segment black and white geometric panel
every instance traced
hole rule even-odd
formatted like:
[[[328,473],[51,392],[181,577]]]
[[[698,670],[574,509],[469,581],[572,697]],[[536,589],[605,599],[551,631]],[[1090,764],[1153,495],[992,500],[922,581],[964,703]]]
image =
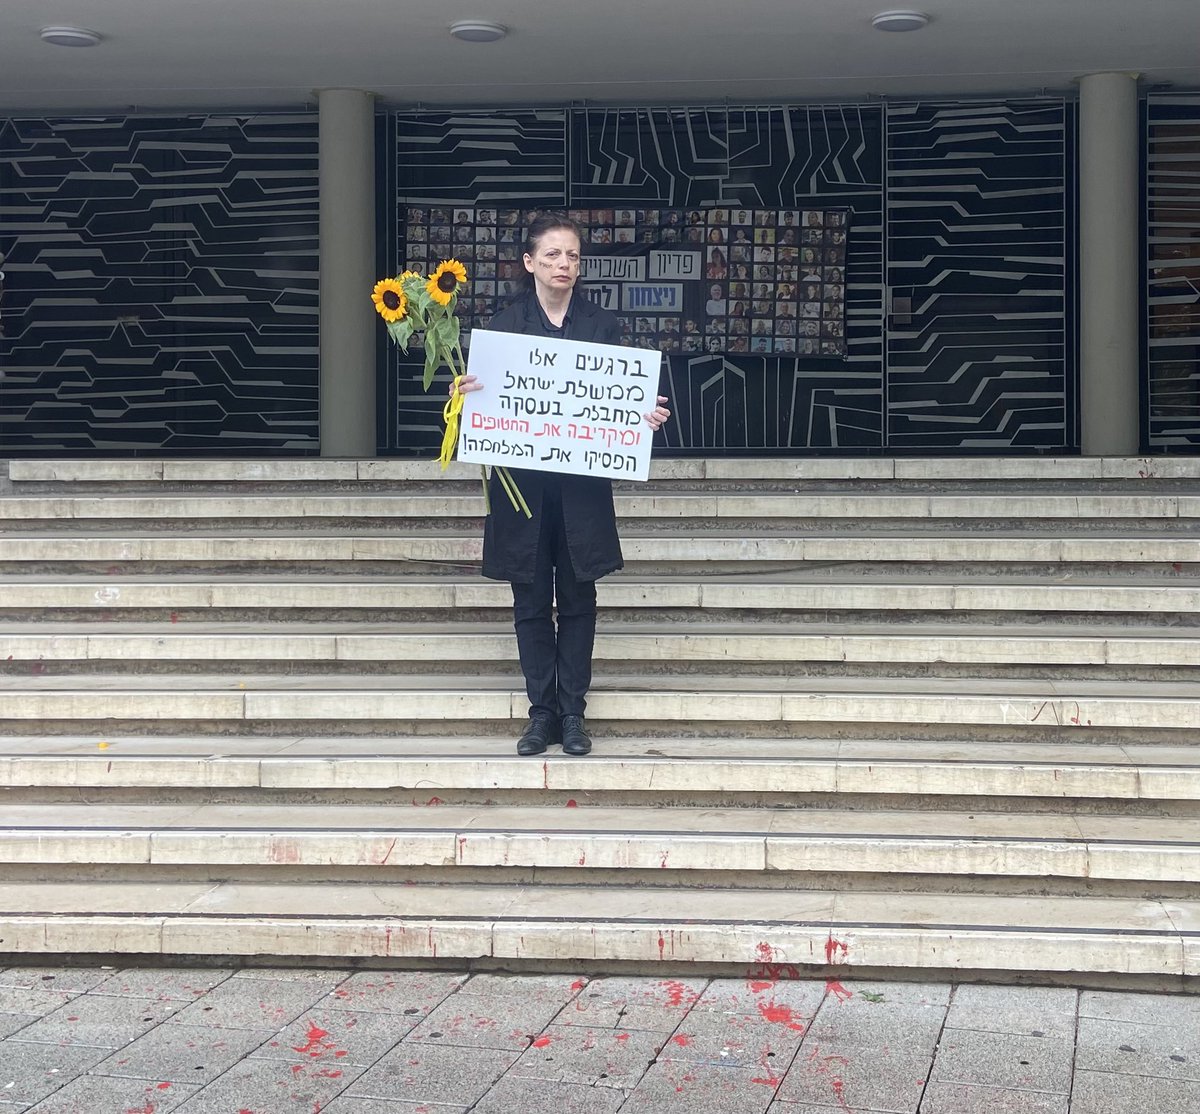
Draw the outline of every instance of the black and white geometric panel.
[[[580,110],[573,114],[571,204],[795,209],[844,207],[852,212],[846,270],[847,356],[821,359],[727,355],[717,358],[669,356],[664,372],[676,418],[659,435],[665,446],[678,452],[828,450],[880,447],[882,431],[882,115],[877,105],[708,109]]]
[[[102,453],[223,452],[315,453],[318,448],[318,241],[317,120],[315,115],[210,115],[183,116],[0,120],[0,251],[7,255],[3,312],[5,377],[0,392],[0,444],[10,456],[71,452]]]
[[[1147,99],[1146,206],[1147,285],[1145,330],[1147,378],[1145,439],[1149,448],[1200,445],[1200,95],[1153,94]]]
[[[1074,446],[1070,388],[1075,362],[1068,280],[1072,244],[1069,201],[1070,108],[1062,101],[888,105],[887,158],[888,281],[892,302],[888,331],[887,444],[890,449],[1066,450]]]
[[[391,114],[385,118],[385,140],[380,145],[381,179],[390,182],[390,192],[381,202],[386,252],[380,258],[380,276],[398,274],[410,260],[404,238],[407,206],[434,207],[448,205],[560,209],[566,207],[567,116],[564,110],[531,110],[519,111]],[[445,387],[434,384],[428,393],[422,389],[423,349],[413,347],[407,357],[382,334],[378,347],[382,382],[380,443],[382,452],[436,452],[441,442]]]

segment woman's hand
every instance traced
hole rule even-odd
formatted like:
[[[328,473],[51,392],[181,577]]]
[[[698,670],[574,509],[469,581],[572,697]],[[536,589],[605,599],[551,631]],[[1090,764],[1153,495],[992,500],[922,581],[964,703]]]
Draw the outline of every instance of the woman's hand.
[[[645,419],[653,431],[657,431],[669,418],[671,414],[670,410],[666,408],[666,403],[670,400],[665,396],[657,396],[657,407],[652,411],[644,414]]]
[[[477,377],[472,375],[465,375],[454,381],[452,380],[449,387],[449,393],[452,397],[456,392],[465,394],[473,391],[477,391],[483,389],[483,384],[479,383]]]

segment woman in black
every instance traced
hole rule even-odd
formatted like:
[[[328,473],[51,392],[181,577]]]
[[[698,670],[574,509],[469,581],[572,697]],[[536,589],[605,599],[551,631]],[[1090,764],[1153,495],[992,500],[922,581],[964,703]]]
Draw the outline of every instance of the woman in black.
[[[607,478],[511,469],[532,514],[531,520],[513,508],[493,474],[490,493],[491,513],[485,521],[483,575],[511,582],[514,600],[514,624],[530,708],[529,722],[517,744],[518,754],[537,755],[558,742],[568,754],[586,755],[592,747],[583,719],[591,677],[596,618],[596,579],[623,567],[610,482]],[[523,261],[528,278],[526,289],[490,321],[491,330],[597,343],[620,344],[621,330],[617,317],[574,290],[580,273],[582,242],[579,226],[562,214],[546,213],[533,220],[528,230]],[[643,416],[654,431],[670,416],[666,397],[658,396],[656,409]],[[463,377],[461,391],[481,389],[474,376]],[[557,630],[552,609],[557,602]]]

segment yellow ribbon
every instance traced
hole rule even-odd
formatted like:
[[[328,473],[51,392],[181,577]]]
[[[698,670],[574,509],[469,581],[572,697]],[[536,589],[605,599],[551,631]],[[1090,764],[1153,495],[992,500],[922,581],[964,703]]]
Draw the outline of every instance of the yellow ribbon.
[[[453,391],[443,409],[443,418],[446,426],[439,456],[439,461],[444,471],[453,458],[458,438],[459,419],[465,397],[458,387],[463,376],[456,376],[453,383]]]

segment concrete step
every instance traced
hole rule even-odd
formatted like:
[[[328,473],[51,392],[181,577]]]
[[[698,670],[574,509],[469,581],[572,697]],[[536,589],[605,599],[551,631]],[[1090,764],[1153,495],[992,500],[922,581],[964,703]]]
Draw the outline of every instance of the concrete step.
[[[788,874],[976,875],[1175,883],[1200,881],[1200,817],[1135,817],[996,812],[855,811],[831,808],[675,808],[590,805],[584,807],[352,805],[268,804],[58,804],[8,804],[0,824],[0,864],[174,866],[462,868],[661,871],[720,875],[726,872]]]
[[[913,733],[921,726],[1091,733],[1120,728],[1193,732],[1200,727],[1200,682],[1129,683],[1031,678],[758,677],[690,674],[684,677],[612,675],[599,677],[589,697],[588,717],[621,733],[636,725],[654,724],[676,733],[686,725],[730,725],[802,733],[824,724],[887,725]],[[436,674],[291,674],[142,675],[110,674],[0,676],[0,721],[12,724],[85,722],[92,724],[165,721],[220,724],[253,724],[263,729],[302,721],[397,723],[402,728],[410,721],[486,723],[507,734],[526,717],[528,704],[517,679],[511,676]]]
[[[0,736],[0,787],[25,790],[88,789],[145,790],[149,802],[162,790],[257,790],[335,793],[338,800],[359,800],[377,791],[407,791],[388,800],[435,806],[453,797],[488,798],[497,793],[553,797],[562,804],[585,795],[617,795],[632,802],[670,797],[671,803],[744,803],[746,798],[795,805],[797,796],[918,797],[924,802],[943,797],[1148,802],[1200,802],[1200,769],[1195,744],[1123,746],[1105,741],[1014,744],[871,739],[703,738],[682,732],[674,736],[603,738],[585,763],[553,750],[536,760],[515,756],[511,737],[422,734],[388,736],[256,735],[137,736],[113,734]]]
[[[0,884],[0,945],[6,953],[87,955],[368,957],[449,962],[480,959],[586,964],[590,971],[625,962],[727,965],[750,977],[827,968],[830,974],[865,969],[995,971],[999,956],[1007,972],[1132,974],[1180,977],[1200,975],[1200,902],[1107,898],[1042,898],[994,895],[804,891],[748,888],[706,890],[701,901],[692,889],[569,885],[466,886],[309,883],[95,883]]]
[[[1200,479],[1200,457],[1182,455],[1146,457],[1048,457],[828,458],[800,459],[772,458],[680,459],[657,457],[651,463],[651,480],[788,480],[792,479],[953,481],[1030,480],[1034,481]],[[479,467],[455,462],[445,471],[433,460],[275,459],[134,459],[11,460],[7,472],[14,482],[100,483],[123,482],[317,482],[457,480],[478,479]]]
[[[1146,578],[1077,578],[1049,582],[1035,578],[935,577],[808,575],[800,572],[684,578],[648,578],[629,573],[604,579],[597,584],[600,609],[745,611],[772,615],[788,611],[969,612],[1108,614],[1188,614],[1200,611],[1200,585],[1191,577],[1155,582]],[[71,577],[0,576],[0,609],[19,611],[64,609],[113,611],[136,610],[258,609],[465,611],[493,609],[508,613],[512,605],[510,585],[462,572],[440,576],[329,575],[228,577],[80,576]]]
[[[1036,666],[1200,666],[1200,627],[1185,631],[1169,626],[1100,626],[1094,623],[1065,626],[906,624],[839,624],[695,621],[686,625],[658,623],[650,612],[645,623],[600,621],[593,658],[598,662],[699,663],[779,663],[1027,665]],[[147,663],[301,662],[314,667],[349,662],[399,662],[449,665],[465,660],[512,663],[518,659],[511,621],[487,623],[451,620],[441,623],[311,622],[75,622],[0,622],[0,646],[9,662],[113,662],[135,671]]]
[[[614,497],[618,519],[686,520],[712,522],[770,519],[837,520],[982,520],[1195,519],[1200,517],[1200,496],[1156,494],[1053,494],[1035,491],[1019,494],[974,493],[966,495],[826,492],[808,495],[744,492],[723,494],[619,493]],[[418,494],[267,495],[232,493],[213,495],[84,496],[0,497],[0,521],[73,520],[182,520],[193,523],[209,520],[264,519],[381,519],[436,521],[455,518],[481,519],[485,513],[482,495],[433,492]]]
[[[1166,573],[1172,565],[1200,565],[1200,539],[1172,534],[1071,533],[1065,528],[1051,535],[924,532],[857,534],[852,530],[822,536],[819,532],[757,534],[705,532],[692,536],[660,533],[647,536],[622,528],[622,550],[627,564],[784,562],[878,562],[960,567],[964,564],[1115,565],[1160,565]],[[333,533],[268,531],[259,533],[184,530],[179,532],[98,531],[89,525],[87,532],[3,533],[0,563],[90,562],[126,566],[140,562],[232,563],[411,562],[478,564],[483,546],[480,531],[435,533],[410,530],[386,534],[356,533],[349,529]]]

